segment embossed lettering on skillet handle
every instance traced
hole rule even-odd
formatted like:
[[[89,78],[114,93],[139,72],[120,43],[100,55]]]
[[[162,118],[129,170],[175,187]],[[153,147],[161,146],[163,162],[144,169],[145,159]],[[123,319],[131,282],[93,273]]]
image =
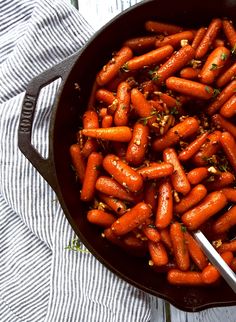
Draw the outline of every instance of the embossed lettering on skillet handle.
[[[59,78],[63,79],[62,80],[57,95],[60,92],[70,72],[72,67],[78,58],[79,54],[78,52],[68,58],[57,65],[46,71],[36,77],[28,84],[23,102],[22,107],[19,124],[18,133],[18,146],[21,151],[25,156],[51,186],[56,192],[56,181],[53,163],[51,155],[51,147],[49,146],[49,158],[43,158],[31,143],[32,130],[32,126],[37,102],[41,88]],[[56,106],[52,107],[56,109]]]

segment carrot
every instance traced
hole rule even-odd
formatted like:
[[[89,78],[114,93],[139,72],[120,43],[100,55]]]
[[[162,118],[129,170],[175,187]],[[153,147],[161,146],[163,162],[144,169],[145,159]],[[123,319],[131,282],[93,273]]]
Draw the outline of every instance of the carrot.
[[[216,176],[214,181],[204,183],[208,191],[210,191],[219,190],[232,184],[235,180],[235,176],[230,172],[222,172],[221,174]]]
[[[193,157],[193,161],[196,165],[201,167],[202,166],[207,165],[207,159],[216,153],[220,148],[220,140],[222,132],[218,131],[214,131],[208,135],[206,142],[203,146]]]
[[[126,204],[120,200],[117,199],[113,197],[110,197],[102,193],[99,193],[99,200],[103,200],[101,201],[103,202],[115,212],[116,212],[117,215],[122,215],[126,212],[127,208]]]
[[[228,251],[232,252],[236,252],[236,240],[232,240],[234,241],[226,242],[222,243],[217,249],[218,252],[221,253]]]
[[[223,39],[217,38],[216,38],[213,43],[212,46],[213,44],[213,48],[222,47],[220,46],[225,46],[225,41]]]
[[[236,42],[236,32],[231,21],[227,20],[223,20],[222,25],[223,26],[223,30],[232,48],[235,48]]]
[[[149,49],[155,47],[155,43],[157,38],[156,36],[141,36],[143,37],[138,37],[129,39],[125,41],[123,45],[128,47],[131,48],[132,51],[136,51],[138,52]]]
[[[131,232],[124,236],[123,235],[122,244],[122,248],[132,255],[135,256],[143,257],[146,255],[147,251],[146,243],[139,238],[138,238]]]
[[[87,110],[83,115],[83,128],[88,129],[99,128],[99,123],[98,116],[96,112],[92,110]]]
[[[217,269],[211,264],[209,264],[209,265],[205,267],[201,274],[203,282],[206,284],[211,284],[216,282],[220,277],[221,276]],[[233,255],[232,252],[225,252],[221,254],[221,256],[226,263],[226,264],[230,265],[233,259]]]
[[[147,101],[145,97],[137,88],[133,88],[131,91],[131,102],[133,107],[135,111],[141,118],[150,117],[155,110],[151,104]]]
[[[213,230],[217,233],[222,233],[228,231],[232,226],[236,225],[236,206],[234,206],[231,208],[225,213],[219,217],[213,225]]]
[[[190,260],[188,251],[186,243],[185,234],[183,230],[183,226],[179,223],[175,222],[170,225],[170,235],[173,247],[173,251],[175,260],[179,269],[183,271],[187,271],[189,269],[190,265]]]
[[[144,180],[150,180],[157,179],[159,178],[168,176],[172,174],[173,172],[173,166],[169,163],[164,163],[166,162],[160,163],[153,162],[146,166],[141,168],[136,171],[141,175]]]
[[[193,135],[194,134],[198,131],[199,127],[198,121],[193,117],[188,117],[173,127],[165,134],[162,137],[158,138],[153,142],[152,146],[155,151],[162,151],[166,148],[172,146],[176,144],[181,140]]]
[[[236,126],[224,118],[219,114],[216,114],[212,116],[212,120],[216,127],[220,129],[222,129],[228,132],[230,132],[236,139]]]
[[[108,108],[104,107],[103,106],[100,110],[99,108],[99,116],[102,118],[107,115],[108,115]]]
[[[93,209],[87,212],[87,218],[89,222],[100,226],[106,228],[110,227],[115,221],[116,219],[113,215],[104,211],[96,209]]]
[[[86,167],[84,159],[81,153],[81,150],[78,144],[74,144],[70,146],[70,153],[72,164],[76,172],[76,175],[82,184],[83,183],[85,175],[85,171]]]
[[[202,202],[195,207],[188,211],[184,213],[182,217],[181,216],[182,221],[187,227],[188,229],[192,230],[196,229],[209,219],[211,217],[220,211],[227,203],[227,201],[225,196],[221,191],[217,191],[211,193],[206,196]]]
[[[149,137],[148,139],[149,134],[149,130],[148,126],[146,126],[138,122],[134,125],[132,140],[129,143],[126,153],[126,158],[127,162],[132,164],[136,166],[138,166],[142,164],[145,158],[146,151],[148,147]]]
[[[200,272],[186,271],[184,272],[180,270],[176,269],[170,269],[167,274],[167,279],[170,284],[174,285],[178,285],[197,286],[201,286],[204,284],[202,278],[202,276]]]
[[[96,152],[94,152],[89,155],[88,159],[84,178],[80,196],[80,199],[84,201],[90,201],[93,199],[95,192],[95,185],[100,172],[100,168],[102,165],[103,158],[101,154]]]
[[[130,89],[131,91],[130,85],[126,82],[122,82],[118,85],[117,92],[117,97],[118,103],[117,108],[114,115],[114,122],[116,126],[121,126],[126,125],[128,124],[128,120],[130,108]]]
[[[160,185],[158,191],[158,204],[157,208],[155,224],[157,228],[163,229],[167,227],[170,223],[173,217],[173,202],[172,191],[172,187],[168,179],[165,179]]]
[[[231,96],[221,108],[220,110],[220,114],[224,117],[228,118],[233,117],[236,113],[236,94],[235,94]]]
[[[216,38],[220,30],[222,25],[222,21],[219,19],[213,19],[208,27],[206,32],[202,40],[196,50],[196,54],[195,56],[197,59],[202,58],[206,54],[213,42]]]
[[[208,134],[207,132],[206,132],[202,134],[193,141],[183,150],[179,153],[178,157],[180,161],[186,161],[190,159],[194,154],[196,154],[201,147],[205,142],[207,138]]]
[[[199,203],[207,194],[207,189],[201,184],[199,184],[193,188],[185,197],[183,197],[179,203],[175,205],[174,210],[177,213],[181,214],[187,211],[191,208]]]
[[[157,49],[155,49],[142,55],[138,56],[135,57],[126,62],[124,66],[122,67],[126,70],[131,71],[140,69],[146,66],[151,66],[149,65],[157,64],[162,61],[173,53],[174,49],[171,45],[167,44],[167,45]]]
[[[168,45],[170,45],[174,47],[180,46],[181,42],[181,40],[185,40],[189,41],[193,40],[194,37],[193,32],[189,31],[183,31],[178,33],[166,36],[162,39],[157,39],[155,45],[156,47],[160,47]]]
[[[88,138],[83,147],[81,151],[81,153],[82,157],[87,158],[92,152],[96,152],[98,149],[98,143],[95,139],[89,138]]]
[[[194,185],[198,184],[206,178],[208,177],[209,173],[207,167],[198,167],[200,168],[195,168],[188,173],[187,176],[188,179],[191,184]]]
[[[218,87],[222,87],[224,86],[231,81],[235,77],[236,73],[236,62],[234,63],[232,64],[234,65],[232,65],[224,72],[217,78],[216,84]]]
[[[102,125],[101,123],[102,128],[108,128],[112,127],[113,122],[113,118],[112,115],[105,115],[102,120]]]
[[[143,185],[143,181],[141,175],[125,163],[115,155],[111,154],[109,154],[104,157],[103,164],[104,169],[119,183],[127,189],[132,192],[136,192],[140,190],[141,189]]]
[[[186,232],[185,235],[187,246],[190,256],[191,257],[193,261],[200,270],[202,270],[207,266],[208,262],[206,257],[196,240],[194,239],[190,233]]]
[[[209,55],[200,73],[199,74],[199,78],[202,83],[207,84],[212,84],[220,72],[221,70],[229,60],[230,56],[230,50],[225,47],[221,46],[213,50]]]
[[[161,240],[168,249],[169,249],[170,253],[172,253],[173,249],[172,242],[170,236],[169,229],[167,226],[167,228],[159,230],[160,234]]]
[[[172,164],[174,169],[174,171],[172,175],[171,176],[171,181],[173,186],[176,191],[185,195],[190,191],[191,187],[184,170],[178,159],[177,155],[174,149],[170,148],[168,148],[163,151],[163,157],[164,161]]]
[[[152,208],[154,212],[156,210],[157,202],[157,186],[155,181],[147,181],[146,183],[145,181],[144,192],[144,199],[145,203],[149,204]]]
[[[154,242],[152,243],[156,243],[160,241],[160,234],[156,228],[152,226],[147,225],[142,228],[142,231],[148,239],[148,240]]]
[[[128,60],[132,58],[133,54],[131,49],[130,48],[125,46],[121,48],[107,64],[103,67],[101,71],[97,74],[96,81],[99,86],[103,86],[106,84],[116,76],[120,69]]]
[[[208,115],[212,115],[217,112],[226,101],[235,93],[236,87],[236,80],[233,80],[228,84],[216,98],[208,107],[206,110],[206,111]]]
[[[81,132],[83,135],[91,137],[98,139],[108,140],[109,141],[128,142],[131,140],[132,136],[132,132],[130,128],[126,126],[121,126],[117,127],[102,128],[94,129],[82,129]]]
[[[181,69],[184,66],[193,58],[195,54],[195,50],[189,45],[186,45],[172,55],[158,70],[156,76],[158,84],[159,83],[161,83]]]
[[[169,77],[166,81],[166,85],[168,89],[173,90],[182,94],[187,95],[205,100],[206,100],[210,99],[213,95],[214,92],[212,87],[190,80],[180,78],[176,77]]]
[[[148,31],[158,33],[170,34],[174,34],[182,31],[184,29],[181,27],[176,25],[165,23],[154,21],[147,21],[145,24],[145,29]]]
[[[161,242],[156,242],[148,241],[148,247],[150,256],[152,261],[155,266],[162,266],[167,264],[168,262],[168,256],[164,246]]]
[[[197,79],[200,72],[200,69],[196,68],[188,67],[183,68],[180,72],[180,74],[181,78],[190,79],[190,80],[193,79]]]
[[[195,50],[197,49],[199,45],[206,33],[207,29],[203,27],[201,27],[201,29],[200,27],[195,35],[191,45]]]
[[[121,185],[113,179],[109,177],[103,176],[101,176],[97,179],[96,184],[96,188],[98,191],[103,193],[109,196],[119,199],[131,202],[135,200],[134,196],[130,193],[126,191],[127,190],[121,186],[123,185]]]
[[[159,98],[161,104],[162,103],[167,104],[165,105],[169,108],[179,107],[176,105],[180,104],[175,98],[165,93],[163,93],[159,91],[155,91],[155,96],[156,94]]]
[[[140,202],[128,211],[114,222],[111,227],[114,233],[119,236],[128,233],[142,224],[152,215],[152,212],[151,207],[143,202]]]
[[[223,188],[222,191],[224,194],[227,200],[227,201],[236,203],[236,188]]]
[[[108,89],[101,88],[96,91],[96,98],[99,102],[104,103],[108,105],[111,105],[114,101],[116,98],[114,94],[110,91],[106,90]]]
[[[115,235],[111,228],[110,227],[105,229],[102,235],[103,236],[112,243],[120,247],[124,247],[123,241],[121,240],[119,236]]]

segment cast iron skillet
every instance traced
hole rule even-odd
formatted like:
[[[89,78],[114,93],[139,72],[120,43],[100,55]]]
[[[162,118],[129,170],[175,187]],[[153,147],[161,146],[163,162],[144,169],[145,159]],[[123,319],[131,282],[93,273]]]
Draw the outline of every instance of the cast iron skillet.
[[[144,22],[150,19],[170,22],[190,27],[207,25],[213,17],[228,17],[236,21],[236,0],[161,0],[155,1],[145,1],[125,11],[114,19],[98,32],[94,36],[83,49],[59,64],[32,80],[27,89],[23,104],[19,127],[19,148],[55,191],[68,220],[76,233],[85,245],[95,257],[114,273],[126,281],[142,290],[167,300],[178,308],[188,311],[198,311],[206,308],[236,304],[236,295],[223,281],[219,286],[202,288],[194,287],[176,287],[168,284],[165,277],[154,272],[143,259],[132,257],[109,243],[101,237],[100,232],[97,228],[87,222],[85,213],[86,207],[79,199],[79,191],[75,181],[74,174],[70,168],[69,146],[76,141],[75,134],[81,121],[81,116],[85,109],[93,81],[96,74],[108,59],[113,51],[119,48],[125,39],[142,34]],[[41,88],[58,78],[63,78],[51,116],[49,157],[45,160],[35,149],[31,143],[31,129],[38,96]],[[79,83],[81,90],[79,94],[74,89],[74,82]]]

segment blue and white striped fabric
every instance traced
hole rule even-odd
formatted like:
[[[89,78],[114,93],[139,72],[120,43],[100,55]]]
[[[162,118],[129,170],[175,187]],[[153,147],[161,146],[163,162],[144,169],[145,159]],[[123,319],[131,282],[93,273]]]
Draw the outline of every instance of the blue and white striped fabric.
[[[102,321],[143,322],[150,321],[152,297],[136,289],[119,279],[104,267],[90,254],[65,250],[65,246],[74,238],[74,234],[63,213],[53,191],[21,153],[17,146],[17,133],[20,111],[25,89],[30,79],[63,59],[80,48],[89,38],[93,31],[75,9],[62,0],[0,0],[0,221],[0,322],[34,322],[38,321],[55,322],[98,322]],[[56,81],[43,89],[40,95],[34,127],[33,142],[41,154],[46,155],[48,147],[47,134],[51,108],[59,83]]]

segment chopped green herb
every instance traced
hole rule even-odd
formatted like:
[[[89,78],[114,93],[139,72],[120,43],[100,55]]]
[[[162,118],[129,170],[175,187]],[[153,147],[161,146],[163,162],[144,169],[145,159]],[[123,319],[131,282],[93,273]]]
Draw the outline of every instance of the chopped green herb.
[[[221,56],[221,60],[226,60],[228,57],[229,56],[225,53],[222,53]]]
[[[233,55],[236,54],[236,43],[233,48],[232,47],[231,52]]]
[[[68,246],[65,247],[65,249],[74,251],[78,251],[84,253],[90,253],[89,251],[81,248],[81,243],[78,238],[73,238],[71,242],[69,242]]]
[[[182,223],[181,225],[181,231],[183,232],[187,232],[187,230],[186,225],[185,227]]]
[[[210,88],[207,86],[205,86],[205,90],[207,93],[211,93]]]
[[[122,107],[122,110],[124,110],[126,109],[126,105],[122,105],[121,109]]]
[[[219,89],[215,88],[213,92],[213,97],[216,98],[214,97],[218,96],[218,93],[219,95],[221,91]]]
[[[153,224],[149,224],[148,227],[151,228],[156,229],[156,226]]]
[[[125,63],[121,68],[122,71],[127,72],[129,71],[128,63]]]
[[[214,63],[213,63],[210,68],[210,70],[216,70],[218,67],[218,65]]]
[[[178,115],[179,113],[179,112],[176,106],[175,106],[169,110],[169,113],[172,115]]]

